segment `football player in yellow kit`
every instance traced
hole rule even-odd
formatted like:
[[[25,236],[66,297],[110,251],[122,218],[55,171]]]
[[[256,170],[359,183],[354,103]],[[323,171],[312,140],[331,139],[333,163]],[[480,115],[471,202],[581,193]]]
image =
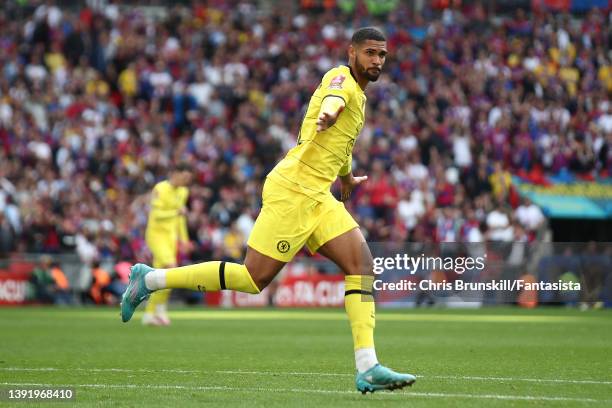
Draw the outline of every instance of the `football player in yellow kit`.
[[[185,163],[181,163],[173,168],[168,179],[157,183],[152,190],[150,210],[145,235],[145,240],[152,254],[154,268],[172,268],[177,266],[177,253],[179,246],[187,247],[189,243],[186,222],[186,205],[189,193],[188,186],[191,182],[192,174],[191,166]],[[167,305],[171,289],[164,289],[151,294],[141,321],[145,325],[164,326],[171,323],[167,312]]]
[[[363,127],[366,98],[364,91],[368,83],[378,80],[387,55],[386,40],[381,31],[371,26],[355,31],[348,49],[349,64],[334,68],[327,72],[311,98],[301,128],[297,143],[267,176],[262,193],[263,205],[250,236],[244,264],[215,261],[177,268],[154,269],[142,264],[133,266],[129,285],[123,297],[121,308],[123,322],[128,321],[141,301],[155,291],[168,288],[187,288],[200,291],[233,290],[256,294],[266,287],[282,268],[305,244],[311,252],[318,252],[336,263],[345,273],[345,306],[352,332],[357,372],[356,389],[363,393],[387,389],[391,390],[414,384],[417,378],[413,375],[397,373],[378,363],[374,346],[375,307],[372,294],[373,274],[372,255],[358,226],[343,204],[332,196],[330,188],[336,177],[340,178],[342,200],[346,200],[354,188],[366,180],[367,176],[355,177],[352,172],[352,150],[357,137]]]

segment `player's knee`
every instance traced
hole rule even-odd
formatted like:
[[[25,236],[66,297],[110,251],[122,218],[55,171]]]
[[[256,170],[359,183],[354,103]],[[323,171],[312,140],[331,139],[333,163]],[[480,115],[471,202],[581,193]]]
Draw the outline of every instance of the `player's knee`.
[[[361,275],[373,275],[373,266],[374,268],[372,255],[369,252],[368,254],[363,256],[362,262],[360,267],[361,269]]]
[[[260,293],[265,287],[266,287],[270,284],[273,279],[273,277],[271,277],[263,275],[251,274],[253,281],[257,287]]]
[[[267,273],[259,268],[254,267],[254,265],[249,265],[248,259],[245,263],[247,270],[250,275],[253,282],[257,288],[258,292],[257,293],[261,292],[264,288],[268,286],[273,279],[274,275]]]
[[[364,254],[364,255],[350,263],[346,269],[347,275],[373,275],[373,260],[371,254]]]
[[[373,271],[374,265],[373,258],[371,254],[372,253],[368,253],[367,257],[364,262],[363,271],[363,275],[374,275]]]

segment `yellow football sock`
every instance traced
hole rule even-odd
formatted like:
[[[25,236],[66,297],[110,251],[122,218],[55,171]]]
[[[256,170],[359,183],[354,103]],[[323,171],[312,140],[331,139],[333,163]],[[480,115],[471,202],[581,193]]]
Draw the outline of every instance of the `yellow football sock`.
[[[161,305],[167,303],[171,293],[171,289],[161,289],[163,290],[158,290],[152,293],[149,298],[147,304],[145,308],[145,312],[153,314],[156,312],[156,306]]]
[[[252,279],[250,274],[244,265],[229,262],[211,261],[192,265],[174,268],[165,269],[166,288],[181,288],[202,291],[214,291],[227,289],[254,294],[261,292]]]
[[[372,295],[373,276],[367,275],[347,275],[345,278],[345,306],[352,332],[355,350],[365,348],[374,348],[374,343],[373,335],[375,326],[375,306],[374,299]]]

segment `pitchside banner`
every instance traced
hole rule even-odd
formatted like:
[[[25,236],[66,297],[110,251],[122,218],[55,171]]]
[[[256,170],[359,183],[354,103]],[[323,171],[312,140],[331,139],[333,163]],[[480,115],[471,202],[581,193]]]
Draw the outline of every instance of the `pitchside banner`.
[[[16,305],[25,303],[28,299],[30,273],[18,272],[0,271],[0,305]]]
[[[270,287],[265,288],[261,293],[255,295],[231,291],[212,292],[206,294],[206,301],[209,306],[234,307],[264,307],[268,306],[285,307],[344,307],[344,274],[324,274],[316,273],[314,274],[284,275]]]
[[[596,182],[584,182],[573,180],[563,180],[558,178],[550,177],[546,185],[527,183],[517,177],[513,177],[513,182],[521,196],[527,197],[542,209],[547,216],[561,218],[583,218],[599,219],[612,218],[612,179],[603,179]]]
[[[313,274],[315,275],[295,276],[289,276],[282,279],[274,295],[274,305],[282,307],[338,307],[344,305],[344,275],[340,274],[329,275],[321,274]]]
[[[540,304],[574,305],[584,303],[612,307],[612,243],[556,243],[498,242],[469,244],[455,243],[428,244],[410,243],[375,243],[368,245],[373,257],[374,295],[379,306],[399,306],[442,305],[460,307],[469,307],[491,304],[517,304],[527,307],[534,307]]]

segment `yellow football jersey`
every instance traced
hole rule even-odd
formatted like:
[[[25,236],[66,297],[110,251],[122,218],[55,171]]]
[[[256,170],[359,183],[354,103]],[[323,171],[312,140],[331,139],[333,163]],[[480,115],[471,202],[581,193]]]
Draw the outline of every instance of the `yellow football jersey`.
[[[366,96],[354,78],[348,66],[338,66],[327,72],[311,98],[301,128],[297,143],[267,176],[287,188],[307,195],[319,201],[323,201],[328,193],[331,185],[337,177],[348,174],[351,170],[352,152],[355,141],[364,124]],[[316,128],[322,102],[326,97],[341,97],[345,103],[345,107],[334,125],[325,131],[317,132]]]
[[[151,207],[148,219],[146,233],[146,239],[148,243],[154,240],[162,240],[171,245],[176,245],[177,240],[183,242],[188,242],[188,237],[185,216],[181,215],[180,211],[186,204],[189,192],[187,187],[176,187],[166,180],[156,184],[152,193]]]

